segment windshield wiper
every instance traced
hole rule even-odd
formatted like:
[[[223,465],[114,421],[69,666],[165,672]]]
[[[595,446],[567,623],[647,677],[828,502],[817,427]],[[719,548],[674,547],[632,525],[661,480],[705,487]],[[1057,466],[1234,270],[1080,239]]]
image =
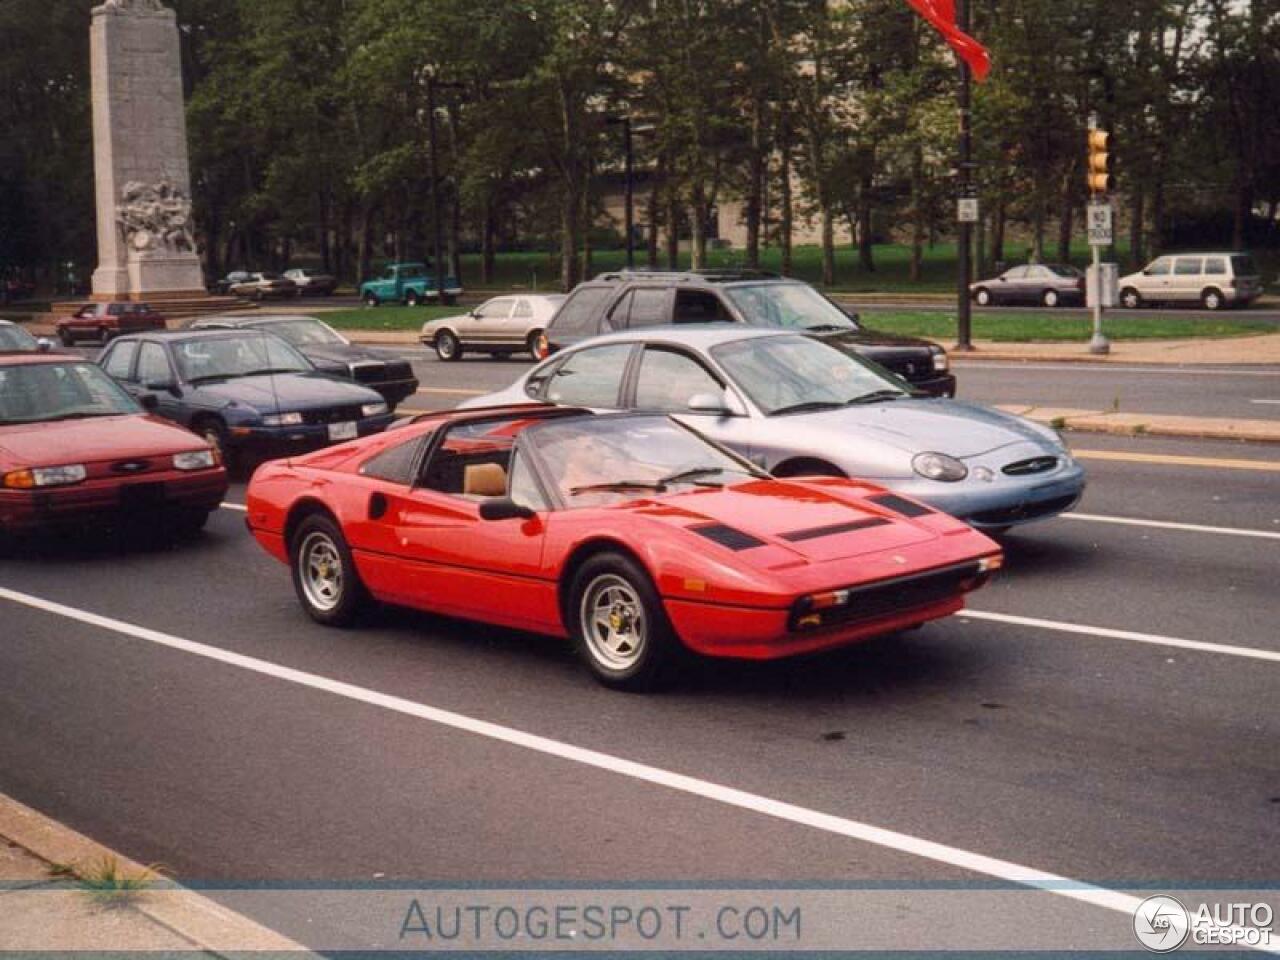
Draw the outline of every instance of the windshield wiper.
[[[871,392],[852,399],[848,401],[848,405],[865,404],[874,403],[898,398],[908,395],[902,391],[895,389],[890,389],[886,388]]]
[[[657,482],[664,487],[668,485],[683,482],[693,482],[705,486],[721,487],[725,484],[702,480],[700,483],[699,478],[727,472],[729,468],[717,466],[693,467],[663,477]]]
[[[810,326],[803,328],[808,332],[835,332],[855,329],[851,326],[843,326],[835,324],[819,324]]]
[[[229,379],[239,375],[238,374],[226,373],[220,373],[218,374],[209,374],[190,378],[187,383],[194,385]]]
[[[805,412],[841,408],[847,404],[842,401],[812,400],[797,403],[772,410],[771,415]]]
[[[306,372],[297,368],[263,368],[249,371],[243,374],[243,376],[268,375]]]
[[[573,487],[569,491],[572,496],[587,492],[600,491],[622,491],[636,489],[644,489],[662,492],[665,488],[663,484],[637,481],[623,481],[593,484]]]
[[[121,415],[117,412],[82,412],[72,412],[61,414],[43,419],[39,421],[26,421],[29,422],[52,422],[79,419],[84,419],[114,416]]]

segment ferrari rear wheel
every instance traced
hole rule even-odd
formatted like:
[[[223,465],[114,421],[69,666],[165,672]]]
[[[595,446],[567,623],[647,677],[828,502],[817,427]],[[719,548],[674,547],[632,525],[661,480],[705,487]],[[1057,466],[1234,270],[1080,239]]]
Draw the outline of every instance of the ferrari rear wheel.
[[[633,559],[610,551],[591,557],[579,570],[574,579],[570,603],[571,628],[581,655],[597,679],[606,686],[631,691],[649,690],[660,682],[679,650],[679,644],[657,593],[645,571]]]
[[[367,596],[356,569],[350,550],[338,525],[327,515],[313,514],[302,521],[291,542],[291,567],[296,593],[301,604],[310,617],[320,623],[332,626],[344,626],[354,622]]]

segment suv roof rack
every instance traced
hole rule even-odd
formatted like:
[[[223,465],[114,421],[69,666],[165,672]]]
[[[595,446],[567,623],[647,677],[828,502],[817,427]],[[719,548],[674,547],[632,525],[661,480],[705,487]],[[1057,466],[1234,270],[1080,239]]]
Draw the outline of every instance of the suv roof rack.
[[[604,272],[593,278],[593,282],[618,282],[634,279],[647,279],[690,282],[721,283],[750,280],[781,279],[780,275],[767,271],[749,268],[726,268],[678,271],[664,270],[650,270],[642,268],[623,268],[625,269]]]

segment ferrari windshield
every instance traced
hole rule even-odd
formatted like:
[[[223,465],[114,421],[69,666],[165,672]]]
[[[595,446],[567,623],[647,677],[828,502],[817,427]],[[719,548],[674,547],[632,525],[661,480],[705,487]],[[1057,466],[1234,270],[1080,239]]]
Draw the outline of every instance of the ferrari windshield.
[[[183,381],[190,382],[272,373],[305,372],[313,369],[311,363],[283,340],[271,334],[253,331],[241,334],[185,340],[173,344],[173,352]]]
[[[84,362],[0,365],[0,426],[14,424],[113,416],[141,413],[141,408],[133,399],[96,365]]]
[[[784,327],[811,330],[841,330],[856,329],[856,325],[840,308],[807,284],[795,282],[769,282],[756,284],[737,284],[726,286],[723,291],[748,323],[757,326]]]
[[[526,432],[546,467],[549,481],[569,507],[597,505],[623,499],[651,496],[698,487],[719,487],[761,474],[752,467],[716,447],[688,429],[663,416],[579,418],[543,423]]]
[[[38,342],[32,335],[25,330],[15,325],[0,323],[0,352],[34,352],[38,350]]]
[[[766,415],[813,411],[895,399],[911,393],[909,385],[866,361],[853,352],[826,339],[800,335],[749,337],[712,347],[710,353],[734,381]]]
[[[260,325],[255,325],[254,329],[263,329],[280,337],[297,347],[320,345],[345,345],[346,341],[330,327],[318,319],[307,317],[298,318],[274,322],[265,322]]]

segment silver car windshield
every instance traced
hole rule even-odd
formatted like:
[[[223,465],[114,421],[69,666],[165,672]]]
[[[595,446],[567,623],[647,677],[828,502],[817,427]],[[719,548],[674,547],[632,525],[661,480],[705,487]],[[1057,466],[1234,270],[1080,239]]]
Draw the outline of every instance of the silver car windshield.
[[[772,283],[732,285],[723,290],[747,323],[757,326],[784,327],[811,330],[844,330],[857,328],[852,320],[834,304],[808,285],[801,283]]]
[[[722,487],[760,474],[754,469],[664,416],[627,417],[617,418],[577,418],[540,424],[526,433],[547,468],[548,478],[568,507],[596,506],[628,499],[685,491],[695,487]]]
[[[802,335],[751,337],[715,346],[709,352],[733,380],[766,415],[817,410],[896,399],[911,393],[908,385],[848,350],[826,340]]]

